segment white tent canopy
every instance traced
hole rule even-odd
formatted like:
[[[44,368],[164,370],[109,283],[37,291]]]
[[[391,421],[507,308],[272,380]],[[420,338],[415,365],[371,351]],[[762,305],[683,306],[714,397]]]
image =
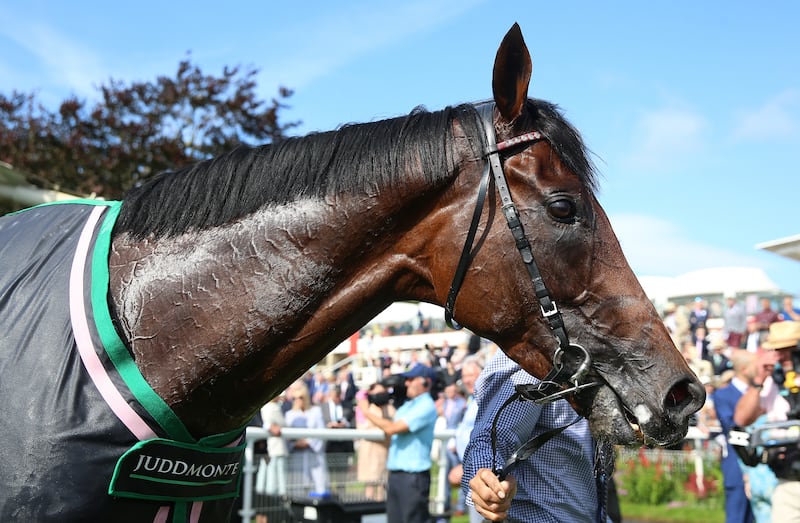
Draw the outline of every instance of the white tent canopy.
[[[698,296],[720,295],[777,294],[781,292],[779,286],[772,281],[761,268],[745,267],[719,267],[688,272],[673,278],[657,277],[639,277],[640,282],[649,298],[657,304],[663,304],[674,299],[683,299]]]
[[[423,302],[395,302],[367,323],[370,324],[401,323],[411,321],[421,313],[423,318],[439,318],[444,316],[443,308],[439,306]]]
[[[800,234],[771,241],[760,243],[755,246],[756,248],[769,251],[782,256],[799,261],[800,261]]]

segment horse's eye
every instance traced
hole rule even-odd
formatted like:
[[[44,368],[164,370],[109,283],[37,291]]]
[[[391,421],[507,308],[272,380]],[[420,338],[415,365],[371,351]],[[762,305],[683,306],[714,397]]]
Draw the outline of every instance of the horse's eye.
[[[568,223],[574,221],[577,211],[576,205],[573,200],[565,198],[561,198],[552,201],[547,204],[547,210],[549,215],[556,220],[561,222]]]

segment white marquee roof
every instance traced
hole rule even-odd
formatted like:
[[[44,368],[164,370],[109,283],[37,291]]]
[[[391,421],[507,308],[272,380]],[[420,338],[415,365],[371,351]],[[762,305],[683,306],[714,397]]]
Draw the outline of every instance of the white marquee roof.
[[[759,249],[766,250],[785,257],[799,261],[800,261],[800,234],[792,236],[766,242],[759,243],[755,247]]]
[[[745,267],[721,267],[692,271],[673,278],[659,277],[640,277],[639,279],[649,298],[657,303],[664,303],[670,300],[698,296],[736,294],[734,295],[753,294],[777,294],[781,292],[780,287],[771,280],[761,268]]]

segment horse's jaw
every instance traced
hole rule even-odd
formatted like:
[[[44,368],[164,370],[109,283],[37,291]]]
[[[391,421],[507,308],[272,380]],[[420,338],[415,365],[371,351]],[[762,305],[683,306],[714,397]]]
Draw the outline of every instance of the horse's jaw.
[[[584,406],[582,401],[579,410],[586,412],[592,434],[597,440],[627,446],[651,445],[656,446],[668,446],[679,442],[685,437],[688,430],[688,418],[678,424],[653,419],[649,411],[645,407],[641,406],[630,409],[624,406],[620,398],[609,385],[604,385],[595,390],[589,405]]]

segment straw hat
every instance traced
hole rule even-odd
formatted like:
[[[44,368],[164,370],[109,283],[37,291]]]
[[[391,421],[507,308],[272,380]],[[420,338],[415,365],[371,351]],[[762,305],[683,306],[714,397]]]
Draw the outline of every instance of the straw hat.
[[[800,340],[800,322],[796,321],[781,321],[770,324],[769,333],[766,340],[761,346],[766,349],[774,349],[795,348]]]

